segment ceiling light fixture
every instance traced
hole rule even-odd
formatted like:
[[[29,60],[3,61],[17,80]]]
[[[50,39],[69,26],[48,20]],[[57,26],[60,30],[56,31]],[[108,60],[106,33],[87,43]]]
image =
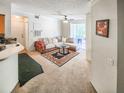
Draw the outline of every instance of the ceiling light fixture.
[[[66,15],[64,15],[64,20],[63,21],[64,23],[68,23],[69,22]]]

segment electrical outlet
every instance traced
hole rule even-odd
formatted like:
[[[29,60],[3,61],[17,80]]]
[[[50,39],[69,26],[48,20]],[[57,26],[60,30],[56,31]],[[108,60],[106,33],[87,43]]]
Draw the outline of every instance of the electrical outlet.
[[[108,61],[108,65],[109,63],[112,67],[113,66],[115,65],[114,60],[113,58],[108,58],[107,63]]]

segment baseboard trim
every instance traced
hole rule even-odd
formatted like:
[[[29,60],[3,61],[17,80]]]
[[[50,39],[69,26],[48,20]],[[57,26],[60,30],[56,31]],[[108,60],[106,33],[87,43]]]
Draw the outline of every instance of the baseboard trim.
[[[18,81],[11,93],[16,93],[16,88],[17,90],[20,86],[20,83]]]
[[[90,84],[93,89],[95,93],[98,93],[92,83],[90,81]]]

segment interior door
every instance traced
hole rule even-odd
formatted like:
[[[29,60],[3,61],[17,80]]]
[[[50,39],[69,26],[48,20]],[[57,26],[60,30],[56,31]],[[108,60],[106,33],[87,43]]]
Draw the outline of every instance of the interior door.
[[[12,26],[11,25],[12,32],[12,36],[17,38],[17,41],[23,45],[24,46],[26,46],[25,41],[26,43],[25,36],[25,22],[23,17],[20,17],[12,16],[12,24],[11,22]]]
[[[5,30],[5,15],[0,14],[0,34],[4,34]]]

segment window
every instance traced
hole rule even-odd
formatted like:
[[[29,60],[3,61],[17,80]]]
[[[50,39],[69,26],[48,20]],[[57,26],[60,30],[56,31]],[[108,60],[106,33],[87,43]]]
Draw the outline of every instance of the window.
[[[71,25],[70,23],[70,37],[73,38],[74,38],[75,42],[77,45],[78,49],[83,49],[81,48],[85,49],[85,45],[86,39],[85,41],[86,35],[86,30],[85,23],[76,24],[72,23]]]
[[[84,39],[85,39],[85,24],[70,24],[70,37],[77,39],[79,38]]]

